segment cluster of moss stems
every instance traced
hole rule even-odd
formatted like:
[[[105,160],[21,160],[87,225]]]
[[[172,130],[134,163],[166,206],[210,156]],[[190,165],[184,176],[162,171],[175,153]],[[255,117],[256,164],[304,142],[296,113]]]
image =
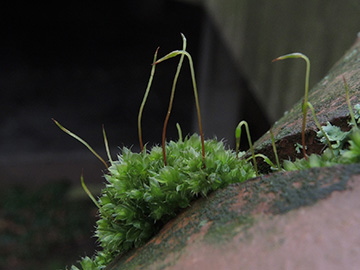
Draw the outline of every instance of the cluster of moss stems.
[[[191,201],[199,195],[205,196],[209,192],[235,182],[243,181],[259,175],[256,158],[263,158],[265,162],[269,164],[273,170],[279,171],[300,167],[286,161],[282,166],[277,153],[274,135],[270,128],[271,140],[276,164],[263,154],[256,154],[252,142],[248,125],[246,121],[241,121],[235,129],[236,147],[235,151],[227,150],[222,142],[204,139],[198,94],[192,57],[186,50],[186,37],[181,33],[183,43],[182,50],[175,50],[157,60],[159,48],[155,51],[149,79],[138,115],[138,136],[141,152],[136,154],[125,148],[116,161],[112,160],[104,127],[103,134],[108,162],[98,155],[88,143],[64,127],[60,123],[53,119],[55,123],[60,129],[80,142],[90,150],[104,165],[108,171],[105,177],[108,182],[99,199],[95,198],[87,188],[81,174],[81,185],[90,198],[99,209],[100,217],[96,234],[103,249],[95,255],[93,259],[86,257],[80,262],[82,269],[101,269],[117,255],[143,243],[155,233],[159,226],[177,213],[178,209],[187,207]],[[143,146],[142,115],[151,87],[157,65],[176,56],[180,56],[172,85],[169,103],[163,126],[161,150],[156,146],[149,151]],[[166,131],[172,109],[178,79],[185,56],[189,62],[198,121],[200,136],[187,136],[183,138],[179,123],[177,127],[179,136],[178,142],[166,142]],[[309,58],[300,53],[293,53],[278,57],[272,61],[282,60],[290,58],[303,58],[306,63],[305,88],[304,100],[302,106],[303,117],[302,128],[302,148],[304,160],[308,164],[315,159],[306,153],[305,136],[307,109],[310,108],[316,125],[326,142],[331,158],[335,159],[338,154],[333,148],[331,140],[326,132],[317,119],[314,108],[308,100],[310,65]],[[360,159],[360,137],[357,126],[357,120],[350,103],[348,85],[344,77],[347,102],[354,131],[350,140],[350,152],[345,153],[352,161]],[[244,152],[240,152],[241,128],[245,128],[252,157],[244,159]],[[80,269],[72,265],[71,270]],[[129,175],[134,178],[127,178]]]

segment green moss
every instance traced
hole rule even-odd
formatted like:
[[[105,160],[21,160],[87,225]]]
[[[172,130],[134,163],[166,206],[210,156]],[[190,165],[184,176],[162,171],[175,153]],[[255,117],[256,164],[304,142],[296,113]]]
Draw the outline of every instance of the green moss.
[[[210,243],[215,244],[222,244],[227,242],[230,240],[241,231],[246,230],[254,224],[255,220],[251,215],[243,215],[232,218],[232,220],[224,223],[222,221],[214,223],[211,227],[206,235],[204,240]]]
[[[255,176],[255,172],[251,164],[237,157],[234,151],[225,149],[223,142],[214,140],[205,140],[205,160],[201,154],[202,144],[199,136],[195,134],[182,140],[166,143],[167,161],[167,167],[164,164],[161,147],[154,146],[149,152],[133,153],[129,149],[124,148],[117,161],[113,161],[105,176],[107,183],[99,199],[100,213],[100,218],[97,222],[96,234],[103,250],[97,253],[93,262],[86,256],[81,263],[83,269],[100,269],[112,261],[117,255],[122,254],[135,247],[140,247],[159,231],[161,227],[174,217],[184,208],[188,207],[192,200],[233,183],[242,182]],[[168,241],[166,235],[156,247],[158,251],[156,257],[151,251],[142,255],[147,264],[151,258],[157,258],[162,255],[161,251],[180,250],[187,242],[186,235],[190,229],[193,233],[200,230],[200,220],[219,220],[224,224],[224,218],[214,217],[216,211],[200,213],[197,220],[188,219],[188,223],[178,229],[173,228],[171,232],[171,241]],[[141,265],[141,256],[137,261],[136,265]],[[218,203],[211,208],[216,209]]]

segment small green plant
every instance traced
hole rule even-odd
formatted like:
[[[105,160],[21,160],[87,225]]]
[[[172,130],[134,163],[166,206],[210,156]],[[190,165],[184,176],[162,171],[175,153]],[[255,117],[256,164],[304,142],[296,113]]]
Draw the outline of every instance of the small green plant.
[[[322,127],[322,130],[317,131],[317,136],[321,142],[325,144],[327,143],[331,145],[331,150],[332,148],[333,155],[337,155],[342,154],[338,152],[343,150],[344,146],[347,142],[350,131],[343,131],[337,126],[332,125],[330,122],[327,122],[327,125]]]
[[[179,61],[178,65],[173,82],[171,94],[168,109],[164,123],[163,127],[162,140],[163,154],[164,162],[165,166],[167,164],[166,159],[165,142],[166,144],[166,131],[172,108],[175,92],[177,82],[181,69],[183,61],[185,55],[183,54],[182,54]],[[185,35],[181,34],[183,41],[183,46],[182,50],[185,51],[186,49],[186,40]],[[154,63],[153,65],[155,68],[156,64],[156,60],[154,60]]]
[[[190,54],[186,51],[182,50],[179,50],[171,52],[155,62],[153,65],[156,65],[164,61],[177,56],[179,55],[188,57],[190,69],[193,87],[194,92],[195,102],[197,113],[199,129],[200,137],[201,138],[202,150],[203,166],[206,167],[205,158],[205,152],[204,137],[202,127],[201,115],[199,102],[198,95],[197,86],[196,82],[195,75],[192,58]],[[165,138],[163,135],[163,145],[164,143]],[[182,62],[181,59],[179,64],[180,66]],[[175,88],[173,86],[173,92]],[[163,128],[166,129],[166,126]],[[170,105],[172,102],[171,100]]]
[[[330,141],[330,139],[328,135],[323,129],[318,120],[316,116],[315,110],[310,102],[307,102],[307,106],[311,109],[312,114],[317,127],[318,127],[319,131],[318,134],[321,134],[325,140],[329,148],[329,149],[333,156],[335,156],[332,145]],[[322,141],[323,143],[325,142],[323,141]]]
[[[235,131],[236,145],[236,154],[238,158],[240,145],[241,135],[241,130],[242,126],[245,126],[245,128],[247,135],[248,141],[252,156],[254,168],[255,168],[256,175],[258,176],[258,172],[256,159],[250,133],[248,125],[246,121],[241,121],[238,125]]]
[[[186,50],[186,39],[182,34],[183,42],[183,50],[174,51],[157,60],[158,49],[156,50],[149,80],[139,112],[138,121],[138,129],[141,152],[136,154],[124,146],[116,161],[111,159],[106,134],[103,128],[104,140],[110,166],[91,148],[89,144],[53,119],[55,123],[60,129],[80,142],[85,146],[108,168],[105,174],[106,184],[97,200],[87,188],[81,175],[82,187],[100,211],[95,235],[98,239],[102,250],[97,252],[92,258],[84,257],[80,262],[80,269],[86,270],[93,269],[102,269],[118,255],[132,248],[143,245],[170,219],[174,217],[181,209],[188,207],[193,200],[200,196],[205,196],[210,192],[236,182],[242,182],[257,175],[257,171],[250,162],[242,158],[244,154],[226,148],[223,142],[212,139],[205,140],[202,130],[200,109],[193,65],[191,56]],[[143,146],[141,124],[142,114],[155,72],[155,66],[164,61],[179,55],[181,56],[172,86],[168,111],[164,123],[162,141],[162,147],[155,146],[148,150]],[[177,81],[183,60],[186,55],[189,62],[199,123],[200,135],[195,134],[183,137],[179,123],[177,127],[180,138],[176,141],[166,142],[166,129],[172,106]],[[78,270],[78,266],[71,266],[71,270]],[[248,136],[251,144],[249,131],[247,126]],[[256,169],[256,161],[254,155],[254,165]]]
[[[272,130],[272,128],[271,127],[269,131],[271,138],[272,146],[274,155],[275,157],[276,165],[266,156],[260,153],[255,154],[255,155],[253,156],[262,158],[270,167],[271,170],[276,171],[281,171],[282,169],[278,155],[276,145],[274,136]],[[249,161],[249,158],[248,159]]]
[[[54,119],[52,119],[55,124],[64,132],[72,137],[81,143],[89,149],[100,161],[104,164],[107,169],[108,167],[108,165],[101,156],[98,155],[89,144],[82,139],[80,137],[73,133],[69,130],[62,126],[59,122]],[[106,138],[105,136],[104,138]]]
[[[141,104],[138,115],[138,134],[140,147],[141,151],[144,151],[144,147],[142,135],[142,128],[141,123],[143,110],[146,103],[147,98],[150,91],[151,86],[155,72],[155,65],[152,66],[152,67],[150,76],[146,90]],[[155,62],[156,61],[159,48],[157,48],[155,52],[153,62]]]
[[[356,163],[360,162],[360,132],[357,128],[357,130],[353,132],[350,136],[349,145],[350,143],[349,149],[344,152],[343,155],[343,159],[344,159],[346,163]]]
[[[315,123],[319,130],[317,133],[318,140],[329,147],[321,154],[311,154],[308,158],[297,159],[293,162],[289,160],[283,160],[283,170],[287,171],[302,170],[317,167],[327,167],[339,164],[346,164],[355,163],[360,161],[360,132],[357,126],[360,120],[360,112],[359,114],[360,104],[354,105],[355,113],[354,112],[350,102],[348,85],[345,78],[343,78],[346,92],[346,101],[348,106],[350,117],[349,127],[353,127],[348,131],[343,131],[337,126],[332,125],[329,121],[325,126],[321,126],[316,116],[315,111],[311,103],[307,101],[307,105],[311,110]],[[304,146],[297,144],[296,147],[304,149]],[[265,160],[269,165],[272,163]],[[273,153],[277,153],[275,149]]]
[[[303,113],[302,132],[302,147],[304,158],[307,159],[306,148],[305,139],[306,119],[307,115],[308,99],[309,84],[310,68],[310,62],[309,58],[305,55],[301,53],[292,53],[290,54],[284,55],[272,60],[272,62],[292,58],[302,58],[306,63],[305,85],[305,91],[303,104],[302,109]]]
[[[275,141],[274,135],[272,129],[273,128],[270,128],[270,132],[269,130],[271,136],[272,146],[273,148],[273,152],[275,156],[276,163],[277,165],[276,170],[280,170],[281,168],[281,167],[278,155],[276,146]]]
[[[133,153],[129,148],[122,148],[122,153],[118,155],[118,160],[112,162],[105,177],[107,182],[98,201],[89,192],[81,178],[82,184],[86,192],[99,208],[100,218],[97,223],[96,235],[103,250],[97,253],[93,261],[86,256],[81,262],[82,269],[99,269],[110,262],[116,255],[143,244],[161,228],[167,221],[175,216],[181,208],[188,207],[193,199],[199,196],[206,196],[209,192],[226,186],[231,183],[242,182],[255,176],[255,172],[251,164],[242,159],[238,159],[234,151],[226,149],[222,141],[206,140],[204,143],[206,151],[205,161],[207,165],[204,169],[201,151],[202,145],[199,136],[195,134],[182,140],[167,142],[166,147],[168,164],[164,167],[161,147],[155,146],[148,152]],[[74,265],[71,269],[78,269]]]
[[[320,126],[315,114],[315,111],[312,105],[308,101],[308,105],[311,110],[318,129],[317,136],[322,144],[327,144],[329,148],[324,151],[322,155],[313,154],[307,159],[298,159],[293,162],[286,160],[283,163],[284,170],[301,170],[316,167],[327,167],[339,164],[347,164],[360,162],[360,132],[357,125],[360,120],[360,115],[358,112],[360,108],[360,104],[356,104],[354,107],[356,111],[354,112],[350,103],[348,86],[345,78],[343,78],[346,92],[346,101],[348,106],[350,117],[349,126],[352,128],[348,131],[342,131],[338,126],[334,126],[329,122],[324,126]]]

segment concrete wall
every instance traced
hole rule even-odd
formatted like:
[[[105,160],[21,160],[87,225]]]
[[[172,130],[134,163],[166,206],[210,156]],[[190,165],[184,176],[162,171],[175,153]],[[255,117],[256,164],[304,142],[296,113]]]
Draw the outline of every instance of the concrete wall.
[[[311,79],[310,84],[314,84],[322,78],[335,62],[339,59],[355,40],[357,32],[360,31],[360,3],[353,0],[340,1],[332,0],[312,0],[298,1],[292,0],[288,1],[274,0],[270,1],[262,0],[210,0],[202,2],[219,33],[230,51],[239,70],[249,82],[257,99],[271,121],[275,121],[298,100],[303,96],[305,65],[301,60],[289,60],[279,63],[271,64],[271,60],[283,54],[299,51],[307,55],[312,62]]]

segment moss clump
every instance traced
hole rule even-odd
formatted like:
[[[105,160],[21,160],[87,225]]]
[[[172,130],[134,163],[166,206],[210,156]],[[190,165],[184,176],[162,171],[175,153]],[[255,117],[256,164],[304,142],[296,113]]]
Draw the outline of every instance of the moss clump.
[[[237,158],[234,151],[226,149],[223,143],[214,139],[205,141],[206,156],[204,165],[201,153],[202,147],[200,137],[196,134],[176,142],[171,140],[166,146],[167,158],[167,166],[164,165],[161,147],[154,147],[148,152],[134,153],[124,147],[117,161],[113,161],[105,176],[107,183],[99,199],[100,211],[100,218],[97,223],[96,235],[103,250],[96,255],[94,261],[86,257],[81,264],[83,269],[101,269],[105,266],[117,255],[145,243],[171,218],[175,216],[181,209],[189,206],[191,201],[199,196],[206,196],[209,192],[236,182],[242,182],[255,176],[255,172],[251,164],[243,160]]]

